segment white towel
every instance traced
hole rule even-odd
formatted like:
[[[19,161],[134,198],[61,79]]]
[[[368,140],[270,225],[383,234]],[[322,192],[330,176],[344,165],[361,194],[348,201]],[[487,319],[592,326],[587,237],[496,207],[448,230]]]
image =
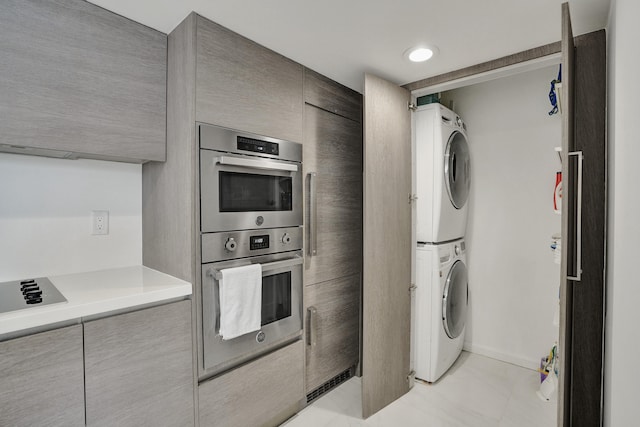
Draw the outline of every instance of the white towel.
[[[260,264],[253,264],[246,266],[225,269],[221,270],[222,278],[219,282],[220,312],[220,328],[219,333],[224,340],[229,340],[261,328],[262,280],[262,269]]]

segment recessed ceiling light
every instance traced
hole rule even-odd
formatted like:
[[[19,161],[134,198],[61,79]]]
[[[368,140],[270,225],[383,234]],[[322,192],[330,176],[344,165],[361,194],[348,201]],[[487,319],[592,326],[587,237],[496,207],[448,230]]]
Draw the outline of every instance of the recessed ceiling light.
[[[405,51],[405,55],[410,61],[415,62],[423,62],[428,60],[433,57],[433,55],[437,52],[437,48],[424,46],[420,46],[409,49]]]

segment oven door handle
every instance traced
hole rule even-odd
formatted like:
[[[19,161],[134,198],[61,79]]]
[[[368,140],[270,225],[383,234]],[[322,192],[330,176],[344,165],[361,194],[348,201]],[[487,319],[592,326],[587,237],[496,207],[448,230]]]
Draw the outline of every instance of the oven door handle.
[[[216,164],[245,167],[253,169],[274,170],[281,171],[298,172],[298,165],[270,160],[264,159],[256,159],[242,158],[227,156],[214,157],[214,163]]]
[[[262,264],[262,272],[283,268],[295,266],[303,263],[303,257],[296,255],[296,257],[283,260],[277,261]],[[219,281],[222,279],[222,274],[221,270],[209,269],[208,274],[214,278]]]

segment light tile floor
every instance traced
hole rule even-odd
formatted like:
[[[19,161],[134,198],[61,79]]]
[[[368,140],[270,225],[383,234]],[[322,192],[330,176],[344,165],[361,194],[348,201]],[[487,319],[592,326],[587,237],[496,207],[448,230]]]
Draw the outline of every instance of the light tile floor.
[[[533,427],[556,426],[556,401],[544,402],[536,395],[539,385],[539,376],[537,372],[475,354],[463,352],[452,368],[435,384],[416,382],[415,386],[405,395],[366,420],[361,418],[361,379],[356,377],[351,379],[317,400],[283,425],[283,427],[348,427],[352,426],[395,427],[431,426],[438,427],[482,427],[487,426],[510,427]]]

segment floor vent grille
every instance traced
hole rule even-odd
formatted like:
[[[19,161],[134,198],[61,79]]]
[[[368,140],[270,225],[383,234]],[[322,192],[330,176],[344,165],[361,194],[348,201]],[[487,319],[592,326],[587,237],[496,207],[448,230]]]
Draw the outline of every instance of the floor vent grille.
[[[352,377],[352,369],[350,368],[337,375],[320,386],[308,394],[307,395],[307,403],[309,403],[336,387],[340,384]]]

